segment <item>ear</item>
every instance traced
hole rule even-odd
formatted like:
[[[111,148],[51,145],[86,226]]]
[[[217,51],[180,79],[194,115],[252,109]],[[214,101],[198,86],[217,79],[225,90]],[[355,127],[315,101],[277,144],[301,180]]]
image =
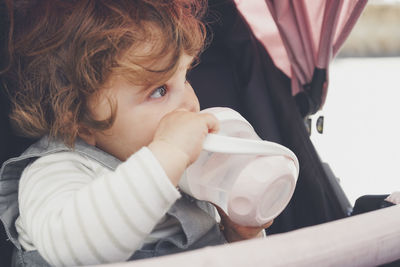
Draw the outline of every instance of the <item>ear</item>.
[[[78,132],[78,136],[88,144],[94,146],[96,145],[96,139],[93,130],[88,128],[88,127],[83,126],[79,126]]]

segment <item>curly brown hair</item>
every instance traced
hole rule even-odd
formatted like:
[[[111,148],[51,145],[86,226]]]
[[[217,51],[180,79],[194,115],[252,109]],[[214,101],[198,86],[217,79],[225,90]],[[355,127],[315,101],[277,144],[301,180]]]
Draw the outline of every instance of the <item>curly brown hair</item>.
[[[112,74],[119,74],[134,84],[143,85],[165,80],[173,74],[182,52],[195,57],[203,48],[205,40],[205,27],[200,19],[205,12],[206,0],[44,0],[16,1],[7,0],[10,12],[9,52],[10,62],[5,75],[6,84],[13,106],[10,118],[18,132],[24,136],[36,138],[46,135],[63,140],[67,145],[72,146],[82,125],[91,129],[104,130],[111,126],[115,117],[115,106],[110,102],[113,111],[108,119],[100,121],[94,119],[88,107],[88,99],[101,90]],[[163,66],[154,68],[152,63],[161,58],[168,58],[168,62]]]

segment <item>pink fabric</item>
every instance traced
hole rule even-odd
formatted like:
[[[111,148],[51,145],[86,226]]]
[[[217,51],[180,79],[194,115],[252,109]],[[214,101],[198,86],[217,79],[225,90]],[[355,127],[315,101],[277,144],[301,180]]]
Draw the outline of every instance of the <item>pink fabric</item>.
[[[235,0],[237,6],[239,10],[248,22],[257,38],[262,42],[264,46],[272,57],[276,66],[282,70],[285,74],[291,77],[291,71],[287,53],[279,33],[278,29],[264,0],[257,0],[253,1],[245,0]]]
[[[303,85],[311,83],[314,67],[328,69],[329,63],[337,53],[350,32],[365,6],[368,0],[361,0],[289,0],[235,0],[239,10],[244,16],[253,30],[256,36],[263,44],[279,68],[292,79],[292,89],[293,95],[302,90]],[[327,83],[322,94],[326,95]]]

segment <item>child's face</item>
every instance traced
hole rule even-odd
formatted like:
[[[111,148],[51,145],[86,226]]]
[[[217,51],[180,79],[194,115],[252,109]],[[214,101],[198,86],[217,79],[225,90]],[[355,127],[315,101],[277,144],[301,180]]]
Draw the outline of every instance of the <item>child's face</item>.
[[[111,86],[104,90],[96,100],[92,102],[91,109],[96,119],[106,119],[110,114],[110,108],[107,96],[116,102],[116,117],[112,127],[104,131],[91,131],[89,134],[79,135],[88,143],[96,146],[121,160],[125,160],[132,154],[144,146],[147,146],[152,140],[157,127],[162,117],[173,110],[182,108],[194,112],[199,112],[199,102],[191,86],[186,80],[186,76],[187,70],[194,58],[187,55],[183,55],[180,60],[178,69],[168,81],[163,85],[156,85],[149,88],[131,85],[121,77],[113,77]]]

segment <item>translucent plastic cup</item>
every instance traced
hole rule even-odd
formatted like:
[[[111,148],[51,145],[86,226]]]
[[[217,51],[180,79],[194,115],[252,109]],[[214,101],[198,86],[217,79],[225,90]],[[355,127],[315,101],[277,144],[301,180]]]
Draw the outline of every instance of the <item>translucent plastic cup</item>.
[[[260,226],[274,219],[287,205],[294,191],[299,170],[297,158],[289,149],[275,143],[261,140],[254,131],[250,124],[237,112],[226,108],[214,108],[201,111],[213,113],[220,120],[220,132],[216,135],[210,133],[203,145],[203,150],[198,158],[185,172],[179,184],[180,189],[198,199],[209,201],[223,209],[233,222],[246,226]]]

